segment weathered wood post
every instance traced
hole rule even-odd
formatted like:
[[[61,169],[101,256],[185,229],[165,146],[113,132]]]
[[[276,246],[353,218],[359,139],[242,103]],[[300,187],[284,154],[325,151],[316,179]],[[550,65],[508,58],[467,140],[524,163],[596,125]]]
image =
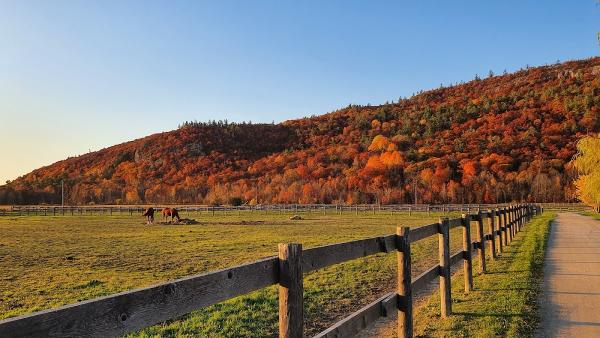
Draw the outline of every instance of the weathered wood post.
[[[452,313],[451,300],[451,291],[450,268],[449,230],[449,223],[448,218],[440,218],[438,228],[439,260],[439,273],[441,305],[441,315],[444,319]]]
[[[521,221],[521,226],[519,227],[519,231],[523,230],[523,225],[525,225],[525,208],[522,203],[521,206],[519,208],[519,217]]]
[[[508,235],[507,216],[507,208],[505,207],[503,208],[502,209],[501,217],[502,219],[502,223],[503,229],[502,227],[503,234],[504,246],[508,246]]]
[[[461,222],[463,229],[463,269],[465,288],[466,293],[470,292],[473,288],[472,269],[472,248],[470,232],[471,222],[471,217],[462,213]]]
[[[516,206],[513,206],[511,209],[511,227],[513,240],[516,234]]]
[[[521,206],[519,205],[518,204],[515,210],[516,226],[516,230],[515,234],[520,231],[521,223],[521,216],[520,218]]]
[[[410,239],[410,231],[409,227],[398,227],[396,232],[397,236],[396,246],[397,250],[397,286],[398,302],[397,307],[398,311],[397,330],[399,338],[409,338],[413,336],[412,294],[411,281],[411,262]]]
[[[489,209],[487,210],[488,220],[488,227],[490,234],[490,242],[491,260],[494,261],[496,257],[496,238],[494,220],[494,214],[493,210]]]
[[[278,248],[279,252],[279,338],[299,338],[303,337],[303,283],[302,260],[302,245],[293,243],[289,244],[280,243]]]
[[[500,209],[496,208],[495,210],[494,208],[494,213],[497,218],[495,218],[497,221],[496,231],[498,235],[498,252],[501,253],[503,252],[503,238],[502,225]]]
[[[478,222],[477,231],[477,236],[479,243],[478,247],[479,267],[480,273],[484,273],[486,269],[485,262],[485,239],[483,227],[483,221],[482,216],[480,208],[477,215],[477,224]]]
[[[520,223],[519,212],[520,208],[518,204],[517,204],[515,208],[515,237],[519,230],[519,221]]]
[[[520,216],[521,206],[519,205],[518,204],[515,210],[516,226],[516,230],[515,234],[519,232],[520,230],[520,226],[521,218]]]

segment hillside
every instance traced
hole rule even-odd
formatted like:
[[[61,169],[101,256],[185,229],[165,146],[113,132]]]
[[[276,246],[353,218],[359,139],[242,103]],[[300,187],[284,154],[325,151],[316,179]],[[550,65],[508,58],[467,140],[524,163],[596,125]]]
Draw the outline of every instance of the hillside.
[[[59,162],[36,170],[0,187],[0,204],[60,203],[60,180],[65,179],[66,198],[69,204],[110,203],[196,203],[217,204],[233,202],[266,203],[412,203],[416,193],[418,203],[534,201],[569,201],[573,199],[572,172],[569,162],[574,154],[576,140],[585,134],[600,132],[600,58],[526,69],[514,73],[474,80],[464,84],[424,92],[399,102],[377,106],[350,106],[325,115],[289,121],[279,124],[186,123],[176,130],[153,135]]]

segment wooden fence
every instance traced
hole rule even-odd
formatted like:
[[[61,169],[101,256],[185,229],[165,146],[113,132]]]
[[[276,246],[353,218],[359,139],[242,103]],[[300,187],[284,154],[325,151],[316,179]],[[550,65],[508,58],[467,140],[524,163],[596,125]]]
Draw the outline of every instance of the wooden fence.
[[[489,243],[489,258],[494,259],[533,216],[540,213],[543,208],[528,204],[510,206],[469,214],[454,219],[442,218],[439,222],[412,229],[400,226],[395,234],[306,249],[300,244],[279,244],[279,257],[272,257],[226,269],[193,276],[149,287],[121,293],[0,321],[0,337],[53,337],[114,336],[134,331],[181,316],[195,310],[275,284],[279,284],[279,337],[302,337],[304,320],[303,309],[303,274],[335,264],[379,253],[397,252],[397,290],[387,294],[357,311],[316,336],[319,337],[345,337],[356,333],[377,319],[397,311],[399,337],[411,337],[413,333],[412,294],[421,290],[430,282],[439,277],[442,318],[452,314],[450,267],[463,262],[465,291],[470,292],[473,287],[472,251],[477,250],[479,272],[486,272],[486,247]],[[415,278],[411,277],[411,244],[437,234],[439,245],[439,263]],[[449,230],[458,227],[463,227],[462,250],[451,254]],[[476,222],[475,242],[471,238],[471,222]]]
[[[407,204],[385,205],[369,204],[353,205],[331,204],[275,204],[269,205],[216,206],[196,205],[186,205],[174,206],[179,210],[181,215],[192,213],[197,213],[209,216],[220,215],[239,215],[244,212],[269,213],[291,213],[298,214],[309,213],[322,214],[333,213],[340,214],[344,213],[367,214],[388,213],[388,214],[412,212],[443,213],[450,213],[454,212],[467,213],[490,209],[503,208],[509,206],[505,204],[442,204],[438,205],[422,204]],[[82,215],[139,215],[149,206],[46,206],[42,205],[30,206],[12,206],[8,208],[0,209],[0,216],[14,215],[63,216],[69,215],[73,216]],[[567,211],[580,211],[591,210],[588,206],[576,203],[544,203],[539,205],[548,210]],[[159,211],[166,206],[159,205],[152,206]]]

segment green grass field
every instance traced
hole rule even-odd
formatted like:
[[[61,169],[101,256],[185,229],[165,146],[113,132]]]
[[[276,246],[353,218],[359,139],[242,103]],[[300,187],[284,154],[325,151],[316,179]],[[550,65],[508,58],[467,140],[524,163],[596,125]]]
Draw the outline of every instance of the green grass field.
[[[533,219],[517,236],[505,252],[494,262],[489,262],[486,274],[475,274],[474,279],[474,290],[468,294],[464,293],[463,278],[461,273],[453,279],[453,315],[444,321],[440,319],[439,293],[431,297],[424,307],[420,309],[415,317],[416,334],[420,336],[438,337],[533,337],[539,321],[537,302],[542,280],[544,255],[552,220],[556,215],[552,213],[545,213]]]
[[[303,214],[304,220],[291,222],[288,214],[247,213],[226,215],[186,214],[182,217],[197,219],[202,225],[144,225],[141,216],[30,216],[0,217],[0,290],[0,318],[5,318],[162,282],[181,277],[236,265],[276,254],[277,244],[281,242],[300,242],[307,248],[315,246],[393,233],[397,225],[418,226],[436,221],[440,215],[348,213],[342,214]],[[306,334],[315,334],[395,287],[396,254],[381,254],[337,265],[307,274],[305,281]],[[277,291],[274,286],[194,312],[179,319],[148,328],[131,336],[277,336]],[[432,237],[413,246],[413,275],[437,263],[437,237]],[[461,231],[458,227],[451,232],[451,253],[461,248]]]

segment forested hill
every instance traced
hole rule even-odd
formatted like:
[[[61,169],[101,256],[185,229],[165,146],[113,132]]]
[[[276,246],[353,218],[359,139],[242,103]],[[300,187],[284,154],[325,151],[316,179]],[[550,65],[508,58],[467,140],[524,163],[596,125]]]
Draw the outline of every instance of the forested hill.
[[[0,204],[25,203],[56,203],[60,201],[60,183],[64,178],[67,201],[71,204],[108,203],[201,203],[212,204],[235,203],[413,203],[415,191],[419,203],[534,201],[568,201],[573,199],[573,172],[568,164],[575,152],[576,141],[584,134],[600,132],[600,57],[586,60],[526,69],[515,73],[472,80],[464,84],[428,91],[394,103],[377,106],[350,106],[325,115],[273,124],[185,123],[177,130],[153,135],[59,162],[33,171],[0,188]]]

